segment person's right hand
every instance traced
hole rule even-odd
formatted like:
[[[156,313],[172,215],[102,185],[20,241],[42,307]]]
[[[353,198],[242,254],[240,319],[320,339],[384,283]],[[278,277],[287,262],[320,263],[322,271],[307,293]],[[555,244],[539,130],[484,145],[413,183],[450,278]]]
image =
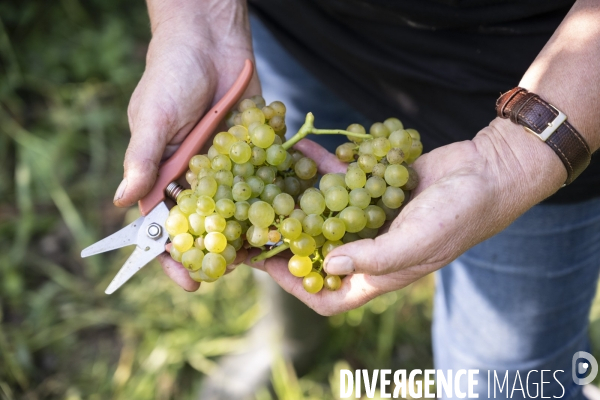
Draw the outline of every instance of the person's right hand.
[[[245,5],[236,3],[227,7],[220,7],[216,10],[203,9],[202,5],[193,5],[198,13],[182,10],[178,16],[172,16],[172,11],[164,13],[149,1],[149,8],[153,26],[153,36],[149,46],[145,71],[131,98],[128,110],[131,139],[124,158],[124,177],[115,194],[114,204],[120,207],[131,206],[148,193],[154,184],[160,162],[172,155],[183,140],[210,107],[220,99],[231,86],[241,71],[246,59],[253,59],[249,25]],[[198,289],[198,283],[194,282],[180,264],[175,262],[165,254],[158,257],[165,271],[173,280],[185,289],[192,291]],[[249,96],[261,93],[256,73],[245,93]],[[154,23],[156,18],[162,21]]]

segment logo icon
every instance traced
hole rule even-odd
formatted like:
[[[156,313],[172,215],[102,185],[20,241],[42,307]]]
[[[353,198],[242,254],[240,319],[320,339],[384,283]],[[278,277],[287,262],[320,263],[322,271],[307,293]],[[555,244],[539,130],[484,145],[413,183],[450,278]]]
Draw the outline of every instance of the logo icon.
[[[591,383],[595,378],[598,373],[598,365],[597,361],[594,356],[587,352],[583,351],[578,351],[573,355],[572,362],[572,377],[575,384],[581,385],[585,385]],[[589,370],[589,374],[585,377],[579,378],[578,375],[585,375]]]

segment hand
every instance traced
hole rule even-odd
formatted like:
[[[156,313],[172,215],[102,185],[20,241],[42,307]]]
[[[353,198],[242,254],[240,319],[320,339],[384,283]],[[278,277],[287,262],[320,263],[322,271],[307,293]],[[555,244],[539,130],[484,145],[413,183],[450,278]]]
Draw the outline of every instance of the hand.
[[[153,23],[153,36],[148,49],[146,69],[132,96],[128,110],[131,139],[124,159],[124,178],[117,190],[114,200],[115,205],[122,207],[131,206],[149,192],[155,181],[160,162],[171,155],[204,114],[208,108],[219,100],[231,86],[242,69],[246,59],[253,59],[250,35],[245,6],[243,5],[223,7],[211,12],[200,8],[206,15],[185,11],[179,18],[168,15],[162,23]],[[158,257],[167,275],[187,291],[196,290],[200,285],[191,279],[181,264],[175,262],[166,253]],[[261,92],[256,73],[246,92],[247,97]],[[163,10],[153,10],[153,5],[149,2],[150,14],[167,15]],[[221,23],[223,19],[229,19],[226,24]]]
[[[320,314],[331,315],[355,308],[384,293],[400,289],[449,263],[469,248],[501,231],[525,211],[558,189],[566,177],[566,171],[550,148],[518,126],[504,120],[495,120],[491,125],[480,132],[474,140],[450,144],[422,156],[414,164],[421,181],[412,194],[412,199],[391,224],[388,231],[374,239],[356,241],[337,248],[327,255],[324,265],[328,273],[346,275],[339,290],[334,292],[323,290],[315,295],[307,293],[302,287],[302,280],[291,275],[287,269],[287,259],[279,257],[269,259],[255,266],[268,272],[284,289],[297,297]],[[304,141],[297,144],[300,150],[318,160],[321,173],[346,171],[337,159],[315,143]]]

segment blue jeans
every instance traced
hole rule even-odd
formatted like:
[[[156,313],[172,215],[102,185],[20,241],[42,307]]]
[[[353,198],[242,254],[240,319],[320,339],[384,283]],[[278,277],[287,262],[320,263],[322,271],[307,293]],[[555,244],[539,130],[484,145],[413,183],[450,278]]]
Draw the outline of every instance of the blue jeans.
[[[487,372],[491,371],[491,397],[494,397],[493,386],[494,370],[501,384],[508,370],[508,385],[501,393],[496,385],[496,398],[523,398],[521,390],[511,392],[518,371],[524,388],[532,396],[540,390],[541,370],[552,370],[544,374],[544,395],[572,399],[582,399],[581,386],[574,384],[571,374],[571,360],[575,351],[589,351],[587,332],[590,307],[595,294],[600,262],[600,197],[584,202],[562,205],[536,205],[501,233],[474,247],[437,273],[433,331],[433,346],[436,368],[441,370],[478,369],[476,392],[481,399],[488,396]],[[315,111],[317,127],[344,127],[353,122],[362,123],[368,127],[367,119],[326,88],[288,54],[257,19],[252,19],[258,70],[266,100],[281,99],[288,108],[288,132],[294,132],[301,124],[307,111]],[[529,386],[525,388],[527,372],[538,370],[530,375]],[[324,146],[335,149],[334,138]],[[521,389],[517,380],[516,389]]]

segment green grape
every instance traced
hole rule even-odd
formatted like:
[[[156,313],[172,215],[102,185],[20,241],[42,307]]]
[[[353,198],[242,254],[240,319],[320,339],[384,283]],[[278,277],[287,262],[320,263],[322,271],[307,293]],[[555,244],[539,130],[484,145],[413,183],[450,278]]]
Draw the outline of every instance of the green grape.
[[[180,210],[178,205],[174,205],[169,211],[169,216],[177,214],[183,215],[186,216]]]
[[[386,190],[381,199],[386,206],[392,209],[399,208],[402,204],[405,198],[404,192],[399,188],[388,186]]]
[[[357,233],[353,233],[347,232],[346,233],[342,239],[343,244],[344,243],[348,243],[356,241],[361,240],[360,235],[359,237]]]
[[[390,135],[390,131],[388,127],[382,123],[380,122],[375,122],[370,128],[370,134],[375,138],[377,138],[381,137],[386,138]]]
[[[386,206],[380,198],[377,203],[376,205],[382,209],[385,212],[386,216],[386,221],[391,221],[395,219],[395,218],[399,213],[399,209],[393,209]]]
[[[308,214],[302,222],[302,227],[304,232],[312,236],[319,236],[322,232],[324,220],[320,215],[314,214]]]
[[[399,148],[393,148],[389,150],[386,156],[387,161],[391,164],[400,164],[404,161],[405,157],[405,153]]]
[[[262,166],[256,170],[256,176],[257,176],[262,179],[265,184],[269,184],[273,183],[277,175],[277,171],[274,167],[264,165],[266,166]]]
[[[205,250],[204,240],[204,236],[200,236],[196,238],[194,242],[194,247],[198,248],[200,250]]]
[[[245,178],[249,177],[254,175],[255,171],[254,166],[252,163],[248,162],[241,164],[234,164],[232,170],[233,175],[235,176],[239,176]]]
[[[201,169],[204,168],[211,168],[211,162],[209,158],[207,156],[203,155],[195,155],[190,159],[189,164],[189,168],[193,173],[198,174]]]
[[[346,129],[346,131],[353,132],[353,133],[366,134],[366,131],[364,127],[360,124],[350,124]],[[350,136],[352,135],[347,135],[348,140],[352,141],[355,143],[361,143],[364,139],[358,137]]]
[[[180,200],[193,194],[193,191],[190,189],[186,189],[182,191],[177,195],[177,202],[181,201]]]
[[[246,177],[246,182],[252,189],[252,197],[258,197],[262,193],[265,188],[265,183],[259,177],[255,176],[251,176],[247,178]]]
[[[276,132],[275,138],[273,144],[282,145],[283,142],[280,135]]]
[[[336,186],[340,186],[344,188],[346,187],[345,181],[344,179],[344,175],[337,174],[333,173],[330,173],[323,175],[319,183],[319,189],[325,194],[329,188]]]
[[[371,198],[377,198],[382,196],[387,186],[385,180],[379,177],[375,176],[371,176],[367,181],[364,188],[368,191]]]
[[[335,217],[331,217],[324,221],[322,228],[322,232],[326,239],[333,241],[337,241],[341,239],[346,232],[346,227],[344,221],[339,218]]]
[[[260,95],[256,95],[249,98],[255,103],[257,108],[261,108],[265,106],[266,104],[264,98]]]
[[[235,125],[228,129],[229,134],[230,133],[239,140],[241,141],[248,142],[249,140],[249,135],[248,131],[246,127],[242,125]]]
[[[225,185],[218,185],[217,193],[216,193],[214,197],[213,197],[215,201],[226,198],[227,199],[233,200],[232,190],[231,186]]]
[[[309,274],[312,270],[312,260],[306,256],[301,256],[295,255],[290,258],[288,264],[288,268],[291,274],[297,277],[304,277]]]
[[[247,143],[242,141],[238,141],[231,145],[229,152],[230,157],[232,161],[238,164],[242,164],[248,162],[252,155],[252,149]]]
[[[204,217],[213,213],[215,209],[215,201],[210,197],[205,195],[198,197],[197,203],[197,207],[196,212]]]
[[[291,148],[293,149],[288,150],[288,152],[292,157],[293,161],[293,165],[294,164],[300,159],[304,157],[304,155],[301,151]]]
[[[378,157],[380,158],[386,156],[386,155],[391,148],[391,146],[390,142],[387,138],[383,137],[380,137],[373,140],[373,154]]]
[[[405,130],[401,129],[393,132],[390,134],[389,138],[392,148],[398,148],[403,151],[404,154],[407,155],[411,149],[413,140],[409,133]]]
[[[300,186],[301,188],[301,192],[305,191],[310,188],[314,187],[315,183],[318,181],[318,177],[316,174],[314,177],[306,180],[304,179],[299,179]]]
[[[338,146],[336,150],[336,154],[337,158],[343,162],[350,162],[354,161],[355,152],[356,144],[354,143],[345,143],[339,146]]]
[[[369,228],[365,227],[364,229],[359,232],[358,231],[358,236],[363,239],[368,239],[366,238],[372,239],[376,237],[378,233],[378,229],[376,228]]]
[[[407,183],[403,186],[401,188],[406,191],[410,191],[415,189],[418,185],[419,181],[418,175],[416,171],[413,167],[407,166],[406,168],[409,174],[409,177]]]
[[[188,216],[189,230],[189,232],[196,236],[202,235],[205,231],[205,217],[200,215],[196,213],[193,213]]]
[[[317,272],[313,271],[306,275],[303,279],[303,286],[305,290],[309,293],[314,294],[319,292],[323,287],[324,281],[322,275]]]
[[[370,173],[373,169],[373,168],[377,163],[377,158],[374,156],[370,154],[364,154],[359,156],[357,162],[360,168],[366,173]]]
[[[391,133],[398,130],[403,129],[403,125],[401,121],[397,118],[392,117],[385,120],[383,123],[388,129]]]
[[[227,242],[232,245],[236,251],[240,250],[243,246],[243,240],[240,236],[239,238]]]
[[[300,200],[300,206],[303,211],[307,214],[322,214],[325,209],[326,204],[323,196],[319,192],[313,191],[305,191]]]
[[[265,185],[265,187],[263,191],[260,196],[260,199],[270,204],[272,204],[274,199],[277,195],[281,193],[281,189],[276,185],[272,184],[267,184],[269,185]]]
[[[244,126],[249,127],[252,123],[256,122],[262,124],[265,122],[265,117],[261,110],[255,107],[245,109],[242,113],[241,121]]]
[[[252,130],[250,130],[250,137],[253,144],[258,147],[265,149],[272,145],[274,141],[275,137],[275,133],[272,127],[263,123],[264,124],[259,125]]]
[[[254,247],[260,247],[264,245],[268,242],[269,229],[265,227],[265,228],[260,227],[253,225],[246,231],[246,238],[249,244]]]
[[[235,212],[235,204],[232,200],[224,198],[217,201],[216,204],[215,208],[218,214],[219,214],[225,218],[229,218],[233,216]]]
[[[224,250],[220,253],[224,258],[226,262],[226,266],[232,264],[235,260],[237,256],[237,252],[235,248],[231,244],[227,244]]]
[[[210,252],[205,255],[202,264],[202,272],[207,276],[212,279],[217,279],[225,273],[226,269],[226,262],[225,258],[221,255],[216,253]]]
[[[290,248],[292,252],[296,255],[303,256],[308,256],[312,254],[316,249],[316,244],[315,239],[311,236],[305,233],[301,233],[296,239],[290,240]]]
[[[300,221],[292,217],[284,219],[280,226],[280,231],[284,238],[292,240],[298,238],[302,231],[302,225]]]
[[[228,155],[227,155],[220,154],[215,157],[212,160],[211,166],[213,170],[217,171],[224,170],[231,170],[232,166],[231,160]]]
[[[293,160],[292,156],[288,153],[286,152],[285,160],[283,162],[276,166],[277,170],[280,171],[286,171],[291,168],[292,164],[293,164]]]
[[[182,259],[182,253],[179,251],[173,246],[171,246],[170,255],[173,260],[177,262],[181,263]]]
[[[307,180],[315,176],[317,172],[317,166],[315,162],[311,159],[306,157],[299,159],[294,166],[294,170],[297,176],[301,179]]]
[[[266,120],[270,120],[272,118],[276,115],[274,109],[269,106],[264,106],[261,110],[265,116]]]
[[[292,218],[296,219],[300,222],[302,222],[306,216],[306,213],[300,209],[298,208],[296,209],[294,209],[290,214],[290,218]]]
[[[360,143],[358,153],[360,155],[365,155],[370,154],[368,155],[373,155],[373,140],[364,140],[364,141]]]
[[[222,233],[223,233],[227,240],[228,241],[230,242],[240,237],[242,232],[242,229],[240,223],[234,220],[230,220],[226,222],[226,225]]]
[[[336,291],[340,289],[342,282],[340,277],[336,275],[327,275],[324,279],[324,288],[331,291]]]
[[[277,186],[281,189],[282,193],[285,187],[284,179],[283,177],[278,175],[273,183],[273,184]]]
[[[322,234],[312,237],[315,239],[316,248],[321,248],[323,245],[327,240]]]
[[[290,176],[284,178],[284,187],[283,191],[286,193],[290,194],[291,196],[295,196],[299,195],[301,190],[299,181],[296,177]]]
[[[285,161],[286,157],[288,154],[286,150],[279,144],[274,144],[268,147],[266,151],[267,155],[267,162],[275,167]]]
[[[186,232],[187,233],[181,233],[177,235],[172,238],[172,246],[179,252],[183,253],[190,249],[193,245],[194,241],[192,235]]]
[[[348,168],[346,173],[345,182],[348,188],[352,189],[361,188],[365,186],[366,180],[366,175],[364,171],[358,167]]]
[[[386,215],[384,211],[379,207],[374,205],[370,205],[364,210],[367,218],[366,228],[373,229],[377,229],[381,227],[385,223],[386,219]]]
[[[187,269],[191,271],[196,271],[201,269],[204,256],[204,253],[200,250],[194,247],[193,247],[188,250],[182,254],[181,261],[182,265]]]
[[[346,227],[346,232],[356,233],[363,229],[366,226],[367,220],[365,213],[362,209],[354,206],[350,206],[343,210],[338,216],[341,220],[342,219]]]
[[[218,170],[215,175],[215,180],[218,185],[223,185],[232,186],[234,177],[232,172],[228,170]]]
[[[225,248],[227,244],[227,240],[224,234],[220,232],[210,232],[204,237],[204,242],[206,249],[210,252],[217,253],[221,253]]]
[[[266,202],[262,201],[258,201],[250,206],[248,213],[249,219],[252,224],[258,227],[267,228],[273,223],[275,215],[274,211],[271,205]]]
[[[368,207],[371,201],[371,196],[366,188],[358,188],[352,190],[349,195],[349,205],[354,206],[364,209]]]
[[[421,139],[420,134],[417,130],[413,129],[406,129],[406,130],[409,134],[413,140],[414,141],[420,141]]]
[[[286,108],[284,104],[280,101],[274,101],[268,105],[274,110],[274,111],[276,115],[284,117],[286,113]]]
[[[256,166],[260,166],[266,162],[266,151],[262,148],[255,146],[253,147],[252,148],[252,156],[250,160],[251,163]]]
[[[295,206],[295,202],[292,196],[286,193],[279,193],[274,198],[272,202],[273,207],[276,214],[279,215],[287,216],[293,211]]]
[[[228,128],[234,126],[235,124],[234,120],[237,114],[239,114],[240,113],[236,110],[231,110],[226,114],[225,121],[226,125]]]
[[[237,183],[244,182],[245,182],[245,178],[243,176],[235,175],[233,181],[232,192],[233,190],[233,185],[234,187]]]
[[[198,174],[198,179],[209,176],[214,178],[216,172],[210,168],[202,168]]]
[[[278,115],[275,115],[275,116],[271,118],[268,124],[276,131],[280,131],[284,129],[285,127],[285,121],[283,117]]]
[[[221,232],[225,229],[226,221],[224,217],[218,214],[212,214],[205,217],[205,228],[206,232]]]
[[[335,241],[327,240],[323,245],[321,249],[322,256],[325,257],[334,249],[344,244],[341,241],[337,240]]]
[[[213,145],[218,152],[225,155],[229,154],[232,146],[234,144],[237,142],[237,138],[228,132],[220,132],[213,138]]]
[[[402,165],[393,164],[388,166],[387,167],[384,176],[385,179],[389,186],[398,187],[402,186],[408,182],[409,174],[408,170]]]
[[[213,146],[210,146],[210,147],[207,153],[207,156],[211,162],[211,169],[212,167],[212,161],[216,156],[220,155],[220,154],[217,149]]]
[[[197,199],[197,196],[193,195],[187,195],[182,197],[178,197],[178,204],[181,212],[185,215],[189,215],[195,212]]]
[[[175,236],[179,234],[187,232],[189,228],[189,224],[187,219],[185,215],[181,214],[174,214],[169,216],[165,222],[165,228],[167,232],[171,236]]]
[[[243,112],[248,109],[251,108],[255,108],[257,107],[254,101],[248,98],[249,99],[246,99],[242,100],[238,106],[238,110],[239,112]]]
[[[270,242],[273,243],[277,243],[282,240],[281,239],[282,235],[280,234],[278,230],[274,229],[270,229],[269,232],[268,237]]]
[[[232,121],[233,125],[237,125],[242,126],[242,113],[239,112],[233,116]]]
[[[207,195],[205,196],[213,197],[216,193],[218,186],[218,184],[214,177],[206,176],[200,179],[199,178],[195,191],[195,193],[199,196]]]
[[[214,279],[210,278],[200,269],[201,270],[193,271],[188,271],[191,279],[197,282],[203,283],[211,283],[217,280],[218,279]]]
[[[198,179],[197,174],[190,170],[188,170],[185,175],[185,178],[186,182],[192,186],[196,183]]]
[[[244,221],[248,219],[248,213],[250,206],[249,202],[243,201],[237,201],[235,204],[236,209],[234,214],[234,218],[239,221]]]
[[[233,199],[237,202],[248,200],[251,196],[252,194],[252,189],[248,183],[246,182],[239,182],[234,185],[232,189],[232,193]]]
[[[423,150],[423,146],[421,142],[417,140],[413,140],[413,141],[409,154],[406,159],[406,164],[411,164],[421,155]]]
[[[385,164],[379,163],[373,168],[373,169],[371,173],[372,175],[380,178],[384,178],[385,174],[385,171],[387,167]]]
[[[328,208],[332,211],[340,211],[344,209],[348,204],[349,200],[349,196],[347,191],[345,187],[339,186],[333,186],[326,191],[324,196],[327,208]]]

